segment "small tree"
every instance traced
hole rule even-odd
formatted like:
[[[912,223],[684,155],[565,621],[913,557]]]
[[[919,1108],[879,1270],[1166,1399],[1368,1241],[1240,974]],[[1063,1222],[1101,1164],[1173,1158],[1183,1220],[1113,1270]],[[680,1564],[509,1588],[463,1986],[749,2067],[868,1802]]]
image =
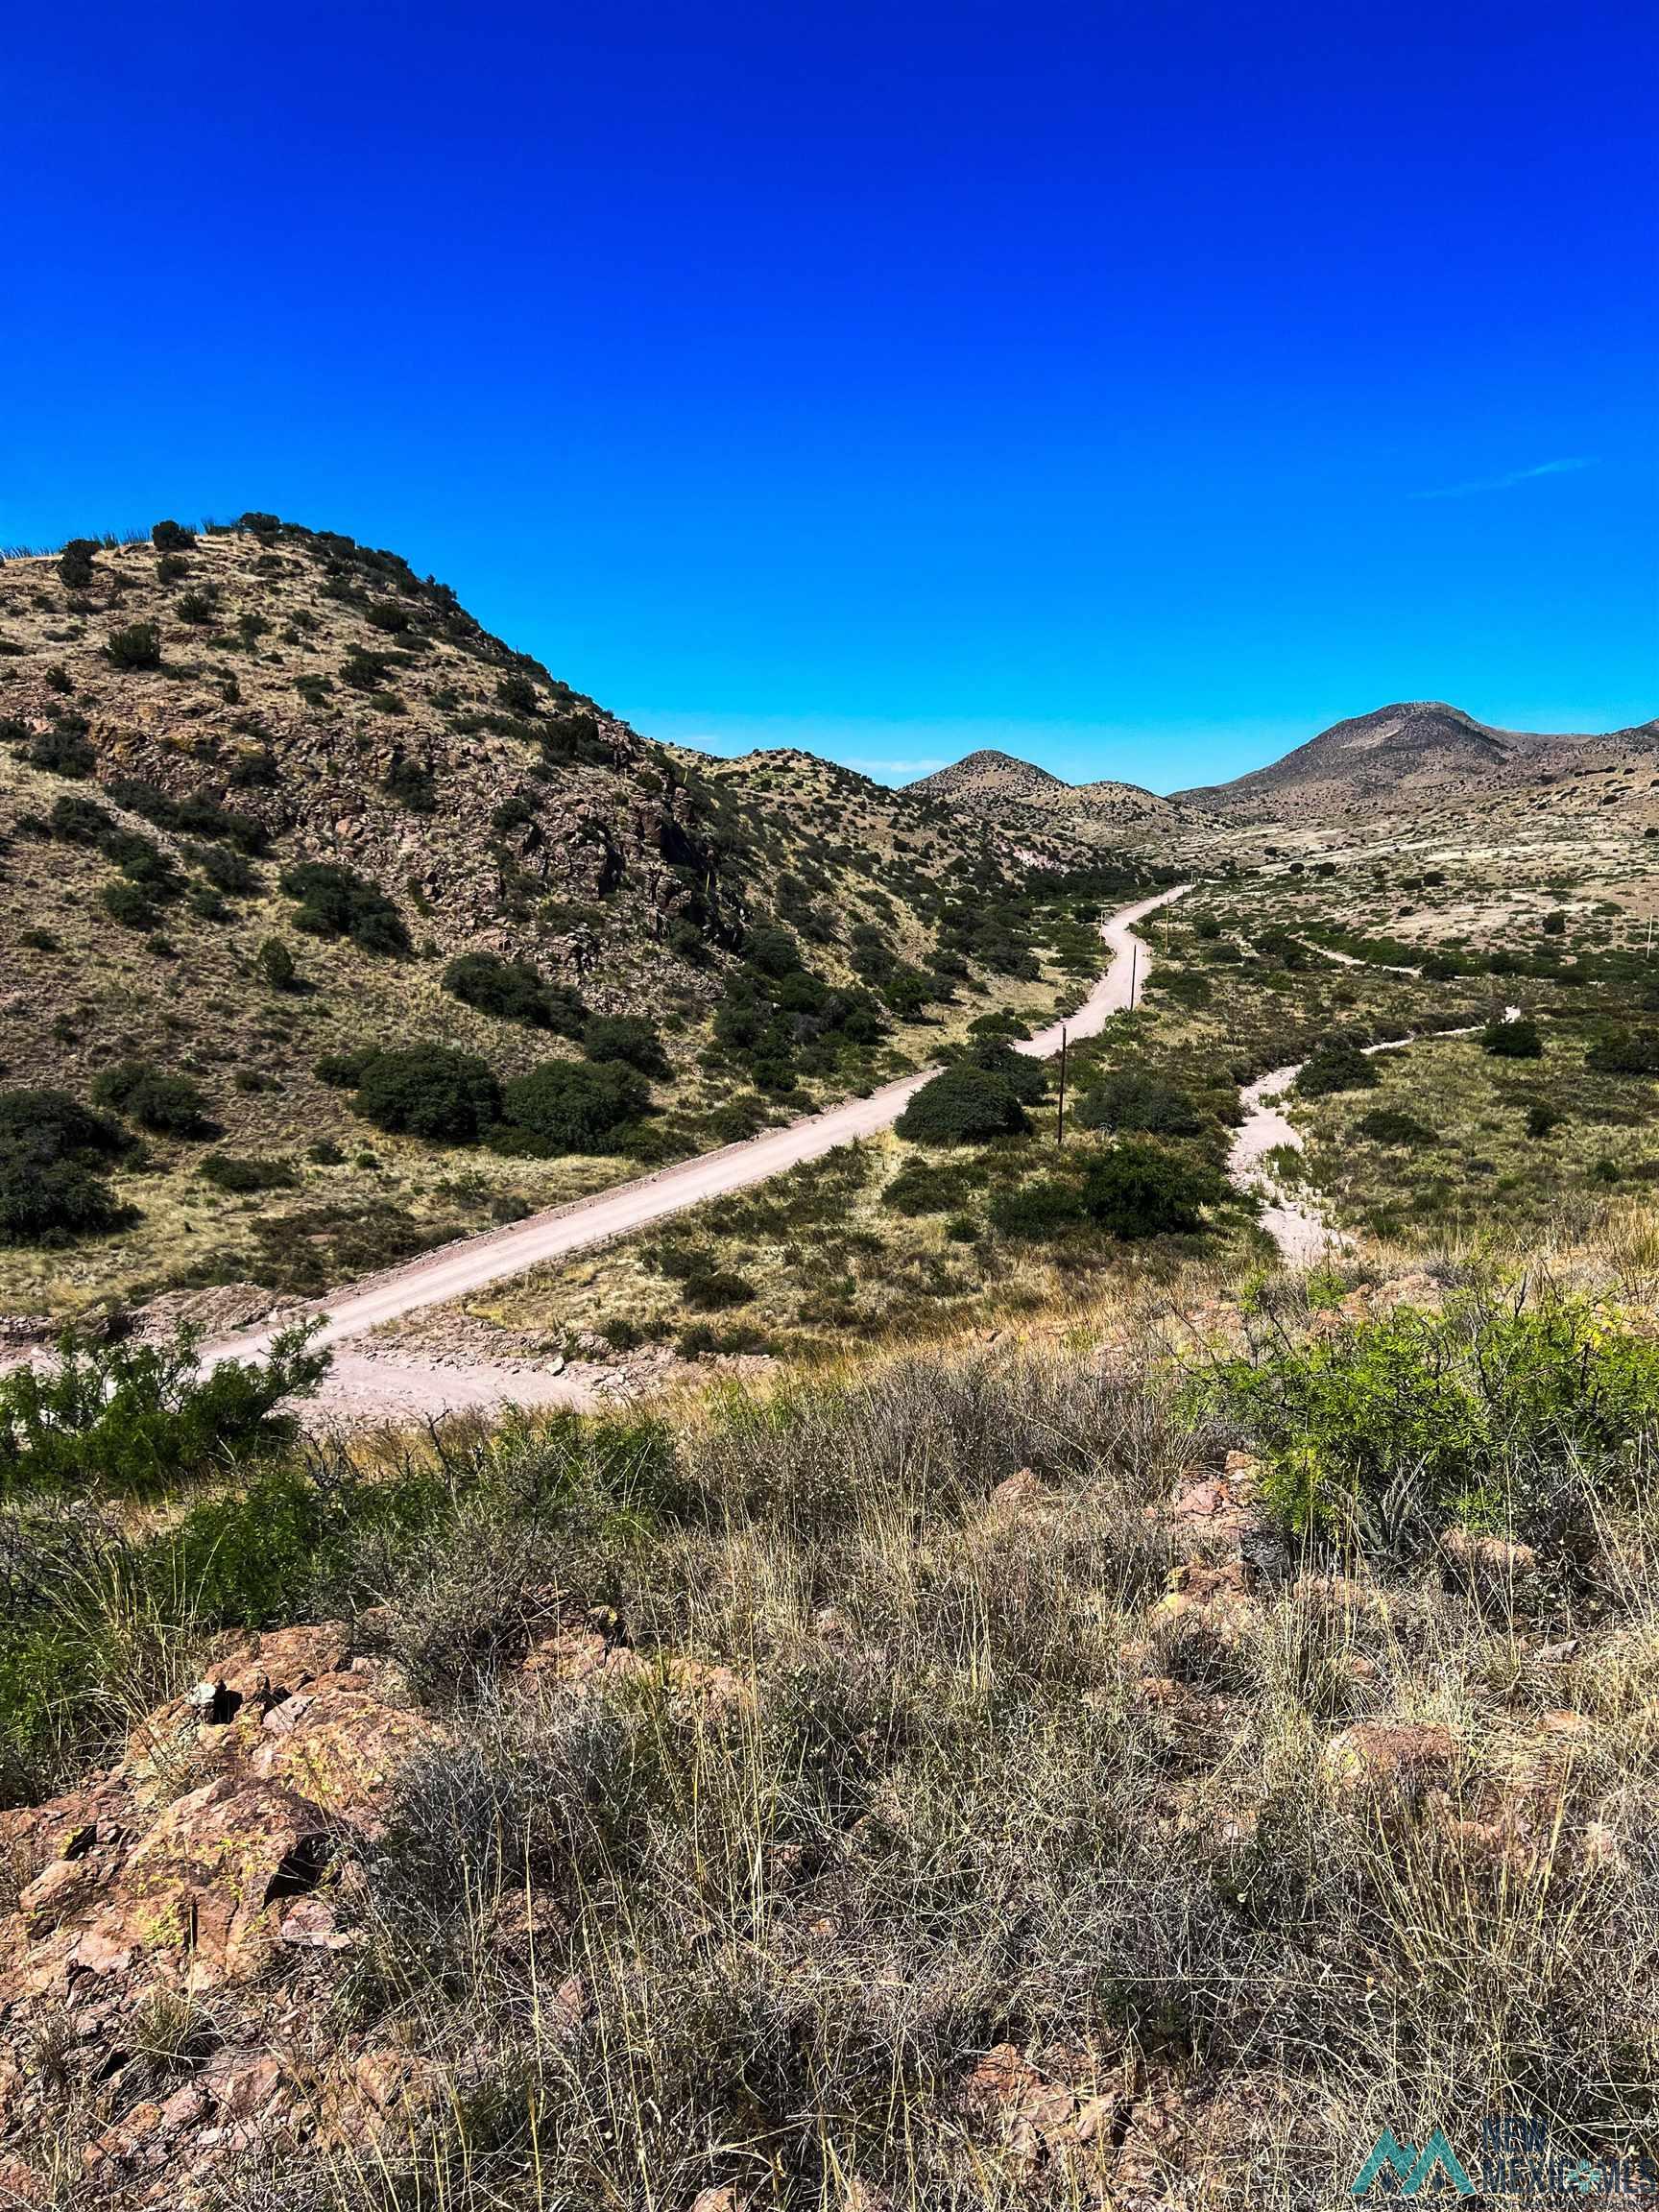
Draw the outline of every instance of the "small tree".
[[[1202,1116],[1190,1095],[1175,1084],[1137,1068],[1110,1072],[1079,1098],[1075,1117],[1080,1127],[1190,1136],[1202,1126]]]
[[[533,681],[520,671],[513,671],[503,676],[497,684],[496,694],[501,706],[510,713],[524,716],[535,715],[540,709],[540,695]]]
[[[655,1027],[646,1019],[631,1016],[595,1016],[586,1024],[582,1042],[589,1058],[597,1063],[619,1062],[634,1069],[650,1079],[666,1080],[671,1074],[670,1065]]]
[[[155,548],[161,553],[182,553],[193,547],[196,541],[196,532],[173,520],[162,520],[152,525],[151,541]]]

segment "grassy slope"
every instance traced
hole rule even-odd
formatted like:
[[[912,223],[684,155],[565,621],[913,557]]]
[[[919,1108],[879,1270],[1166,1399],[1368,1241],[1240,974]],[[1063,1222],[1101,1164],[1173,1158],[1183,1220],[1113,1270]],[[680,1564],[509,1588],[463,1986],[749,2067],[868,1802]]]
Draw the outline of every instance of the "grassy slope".
[[[673,758],[523,661],[398,564],[339,540],[290,530],[202,537],[171,582],[150,545],[104,548],[87,586],[71,588],[47,557],[0,564],[0,718],[37,733],[66,709],[88,723],[96,775],[79,781],[31,766],[27,742],[0,746],[0,936],[8,950],[5,1080],[57,1083],[80,1095],[111,1060],[135,1055],[193,1074],[207,1092],[223,1152],[286,1162],[298,1189],[228,1199],[199,1180],[201,1147],[156,1141],[117,1188],[144,1215],[132,1232],[60,1253],[0,1251],[0,1310],[57,1311],[191,1282],[244,1279],[307,1293],[428,1242],[594,1189],[632,1169],[631,1159],[509,1161],[372,1137],[311,1070],[320,1053],[430,1038],[484,1054],[503,1076],[575,1047],[473,1014],[439,987],[446,957],[478,947],[531,960],[602,1012],[644,1011],[661,1024],[675,1070],[636,1156],[667,1157],[721,1141],[713,1118],[738,1086],[737,1070],[701,1066],[710,1013],[743,925],[780,912],[795,918],[813,967],[834,985],[850,981],[849,933],[864,922],[911,965],[928,960],[945,887],[1003,880],[995,841],[981,827],[798,755],[757,766]],[[176,799],[204,791],[259,819],[271,837],[251,887],[209,922],[175,899],[150,927],[120,927],[100,902],[117,872],[95,849],[19,831],[69,792],[108,798],[118,779],[146,780]],[[395,898],[416,942],[414,958],[392,961],[297,934],[279,871],[302,857],[349,864]],[[912,1064],[986,1005],[1046,1006],[1053,993],[978,976],[957,1005],[906,1024],[840,1079],[811,1081],[781,1112]],[[111,631],[146,620],[161,633],[160,669],[116,669],[103,649]],[[257,980],[252,955],[274,934],[298,955],[304,990],[278,994]],[[175,857],[192,893],[204,887],[192,840],[117,809],[116,820]],[[431,769],[434,810],[411,811],[382,787],[397,759]],[[539,736],[586,716],[584,757],[541,762]],[[391,656],[380,693],[356,691],[342,676],[354,652]],[[537,685],[535,714],[503,714],[498,686],[515,674]],[[206,623],[180,618],[185,593],[213,598]],[[344,1155],[328,1166],[306,1157],[319,1141]],[[499,830],[492,817],[507,802],[524,817]]]

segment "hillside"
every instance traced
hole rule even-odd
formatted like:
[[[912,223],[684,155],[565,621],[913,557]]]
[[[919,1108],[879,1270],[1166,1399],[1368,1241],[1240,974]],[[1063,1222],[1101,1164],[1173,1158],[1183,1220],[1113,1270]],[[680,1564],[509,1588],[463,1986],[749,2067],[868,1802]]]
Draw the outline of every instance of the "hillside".
[[[91,542],[0,563],[0,936],[7,948],[3,1083],[52,1087],[84,1103],[136,1070],[192,1086],[195,1111],[133,1114],[143,1140],[111,1168],[120,1205],[140,1214],[116,1236],[0,1244],[0,1311],[65,1310],[97,1296],[241,1279],[307,1294],[436,1240],[576,1194],[655,1160],[707,1147],[912,1064],[994,1003],[1047,1014],[1060,984],[1010,841],[978,820],[795,755],[729,764],[658,746],[482,628],[448,589],[348,538],[252,516],[233,529],[156,528],[158,542]],[[549,1060],[630,1063],[651,1098],[602,1141],[470,1147],[459,1175],[406,1125],[367,1130],[352,1102],[353,1055],[427,1045],[482,1060],[488,1093]]]
[[[944,803],[952,808],[976,815],[1032,843],[1049,842],[1061,848],[1115,848],[1139,841],[1154,831],[1171,835],[1183,826],[1182,809],[1173,803],[1134,784],[1108,780],[1074,786],[1036,765],[993,749],[980,750],[904,787],[908,794]]]
[[[1289,825],[1300,820],[1333,821],[1382,814],[1414,816],[1517,803],[1545,796],[1556,809],[1575,810],[1619,802],[1649,806],[1654,772],[1659,770],[1659,722],[1604,734],[1551,735],[1490,728],[1444,702],[1399,703],[1335,724],[1276,761],[1224,784],[1176,793],[1178,801],[1232,819]]]

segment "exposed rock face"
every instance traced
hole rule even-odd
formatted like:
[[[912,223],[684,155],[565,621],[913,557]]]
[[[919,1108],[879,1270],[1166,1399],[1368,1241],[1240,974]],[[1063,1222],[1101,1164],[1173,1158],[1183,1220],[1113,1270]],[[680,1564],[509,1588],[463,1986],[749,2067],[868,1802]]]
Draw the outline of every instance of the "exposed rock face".
[[[25,2204],[39,2180],[26,2154],[48,2144],[75,2098],[96,2128],[82,2154],[101,2192],[137,2202],[182,2203],[224,2156],[282,2131],[299,2106],[299,2089],[279,2056],[294,1971],[349,1949],[336,1913],[337,1882],[352,1849],[375,1832],[378,1810],[401,1761],[434,1727],[402,1703],[388,1662],[355,1655],[343,1626],[325,1624],[235,1641],[218,1653],[210,1677],[138,1723],[121,1764],[98,1780],[37,1808],[0,1815],[0,1857],[16,1882],[15,1911],[0,1928],[0,2071],[6,2145],[20,2160],[0,2180]],[[50,2077],[28,2061],[45,2033],[61,2054]],[[158,2023],[175,2022],[166,2052],[157,2056]]]

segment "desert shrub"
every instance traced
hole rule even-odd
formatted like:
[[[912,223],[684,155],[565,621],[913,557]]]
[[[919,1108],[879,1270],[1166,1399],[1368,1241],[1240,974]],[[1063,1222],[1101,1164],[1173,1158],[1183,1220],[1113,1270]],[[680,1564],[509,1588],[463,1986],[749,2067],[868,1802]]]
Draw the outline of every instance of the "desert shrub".
[[[212,585],[202,585],[180,594],[173,609],[179,620],[192,627],[210,628],[217,618],[217,592]]]
[[[1645,1076],[1659,1074],[1659,1030],[1635,1031],[1625,1028],[1615,1028],[1599,1038],[1585,1053],[1585,1067],[1593,1071],[1619,1075]]]
[[[978,1038],[970,1043],[954,1064],[974,1067],[999,1079],[1023,1106],[1034,1106],[1042,1101],[1047,1090],[1048,1072],[1043,1061],[1015,1051],[1007,1041],[995,1038]]]
[[[1483,1051],[1492,1056],[1518,1059],[1539,1059],[1545,1051],[1537,1024],[1524,1016],[1510,1021],[1498,1016],[1487,1023],[1481,1034],[1480,1043]]]
[[[539,1145],[554,1152],[604,1152],[622,1129],[648,1110],[651,1096],[644,1079],[634,1070],[619,1063],[547,1061],[505,1086],[505,1118]]]
[[[94,801],[80,793],[61,794],[55,800],[45,821],[50,836],[61,841],[84,845],[98,845],[111,828],[112,820],[108,813]]]
[[[191,1139],[205,1134],[208,1126],[204,1099],[198,1086],[188,1077],[166,1073],[147,1062],[132,1058],[102,1071],[92,1085],[95,1103],[122,1113],[152,1133]]]
[[[631,1016],[595,1016],[587,1022],[581,1038],[586,1055],[595,1063],[619,1062],[634,1069],[650,1079],[666,1080],[672,1071],[655,1026],[646,1019]]]
[[[1079,1097],[1074,1116],[1080,1127],[1177,1135],[1194,1134],[1202,1125],[1202,1116],[1193,1098],[1176,1084],[1141,1069],[1127,1069],[1108,1073]]]
[[[964,1167],[917,1157],[905,1163],[883,1190],[883,1203],[895,1212],[909,1217],[950,1213],[964,1202],[973,1188],[973,1178]]]
[[[1020,1017],[1005,1009],[975,1018],[969,1025],[969,1035],[976,1037],[998,1037],[1006,1039],[1027,1039],[1030,1033],[1028,1026]]]
[[[895,1125],[898,1134],[909,1142],[935,1143],[975,1142],[1025,1130],[1029,1125],[1023,1107],[1004,1081],[996,1074],[970,1065],[960,1065],[946,1070],[917,1092]]]
[[[1350,1039],[1334,1038],[1321,1043],[1304,1064],[1296,1079],[1296,1090],[1304,1096],[1314,1097],[1377,1086],[1380,1078],[1373,1059]]]
[[[198,1171],[202,1177],[228,1193],[245,1194],[294,1187],[298,1179],[291,1165],[279,1159],[252,1159],[212,1154],[200,1161]]]
[[[59,1243],[76,1236],[108,1233],[125,1218],[102,1178],[105,1168],[129,1146],[125,1133],[113,1122],[58,1090],[16,1089],[0,1092],[0,1243]]]
[[[412,1135],[433,1142],[472,1143],[500,1117],[501,1088],[486,1062],[475,1056],[433,1044],[405,1049],[373,1051],[362,1065],[357,1079],[356,1110],[381,1129]]]
[[[152,670],[161,666],[161,639],[156,624],[146,621],[140,621],[109,634],[105,646],[106,656],[115,667],[127,670]]]
[[[710,1267],[692,1272],[682,1280],[681,1295],[686,1305],[699,1311],[718,1311],[729,1310],[753,1302],[757,1294],[756,1287],[747,1278],[733,1270]]]
[[[501,707],[509,713],[517,715],[535,715],[539,710],[541,700],[537,687],[529,677],[517,670],[503,675],[497,683],[496,695]]]
[[[99,548],[96,541],[85,539],[72,539],[64,545],[58,561],[58,573],[70,590],[81,590],[89,587],[94,578],[94,561]]]
[[[97,760],[96,751],[85,734],[84,725],[77,726],[79,719],[65,716],[31,737],[26,757],[37,769],[70,780],[85,780],[93,774]]]
[[[395,601],[374,601],[366,610],[368,620],[373,627],[384,634],[392,636],[404,635],[412,627],[412,618],[407,610]]]
[[[1221,933],[1221,925],[1218,918],[1210,914],[1202,914],[1196,918],[1193,926],[1195,935],[1202,941],[1213,942],[1218,939]]]
[[[326,1356],[309,1350],[310,1327],[301,1327],[278,1335],[264,1365],[225,1361],[204,1376],[198,1365],[201,1332],[181,1328],[166,1345],[124,1341],[91,1346],[67,1334],[60,1344],[54,1368],[19,1369],[0,1381],[0,1492],[60,1491],[82,1496],[152,1497],[292,1437],[293,1422],[276,1409],[283,1399],[311,1394],[327,1365]]]
[[[100,850],[129,880],[139,885],[155,901],[170,900],[179,896],[180,881],[173,859],[150,839],[137,832],[113,828],[101,839]]]
[[[151,930],[159,920],[159,910],[150,895],[141,885],[126,878],[120,878],[104,886],[99,893],[100,903],[112,920],[122,926],[138,930]]]
[[[328,863],[303,863],[287,870],[280,878],[283,891],[299,902],[294,925],[307,933],[325,937],[347,938],[368,951],[386,956],[405,955],[410,950],[409,933],[393,901],[380,889],[347,867]]]
[[[150,533],[152,545],[161,553],[179,553],[190,550],[196,542],[196,535],[194,531],[171,519],[164,519],[154,524]]]
[[[1581,1300],[1553,1292],[1525,1299],[1475,1290],[1451,1299],[1438,1314],[1410,1309],[1221,1364],[1214,1379],[1219,1401],[1269,1462],[1265,1495],[1292,1530],[1352,1537],[1370,1550],[1420,1552],[1452,1522],[1557,1550],[1589,1545],[1596,1506],[1643,1485],[1645,1457],[1659,1440],[1659,1345]]]
[[[315,1064],[314,1071],[320,1081],[334,1089],[355,1089],[371,1060],[375,1056],[375,1047],[363,1047],[351,1052],[334,1052],[322,1055]]]
[[[262,943],[255,956],[255,968],[262,980],[274,990],[286,991],[294,988],[298,978],[297,965],[289,949],[279,938],[270,937]]]
[[[525,961],[508,960],[489,950],[462,954],[448,964],[443,977],[444,988],[473,1008],[498,1018],[573,1037],[580,1036],[588,1019],[588,1010],[577,996],[565,987],[549,985],[534,966]]]
[[[429,764],[400,755],[393,763],[383,781],[383,790],[397,804],[414,812],[429,814],[437,810],[437,786],[434,773]]]
[[[382,689],[393,664],[388,656],[354,647],[349,651],[340,670],[342,681],[355,690],[371,694]]]
[[[1130,1138],[1116,1144],[1088,1175],[1081,1195],[1082,1210],[1090,1219],[1115,1237],[1131,1240],[1155,1235],[1192,1232],[1203,1228],[1203,1209],[1220,1198],[1223,1187],[1216,1171],[1145,1139]]]
[[[1386,1147],[1415,1150],[1434,1146],[1439,1141],[1435,1133],[1407,1112],[1386,1107],[1370,1110],[1356,1122],[1357,1134]]]
[[[789,930],[774,925],[755,927],[749,934],[744,945],[744,961],[761,975],[773,980],[781,979],[802,969],[804,964],[798,941]]]
[[[1547,1102],[1537,1100],[1528,1107],[1526,1119],[1527,1136],[1535,1140],[1545,1139],[1568,1118],[1561,1109]]]

